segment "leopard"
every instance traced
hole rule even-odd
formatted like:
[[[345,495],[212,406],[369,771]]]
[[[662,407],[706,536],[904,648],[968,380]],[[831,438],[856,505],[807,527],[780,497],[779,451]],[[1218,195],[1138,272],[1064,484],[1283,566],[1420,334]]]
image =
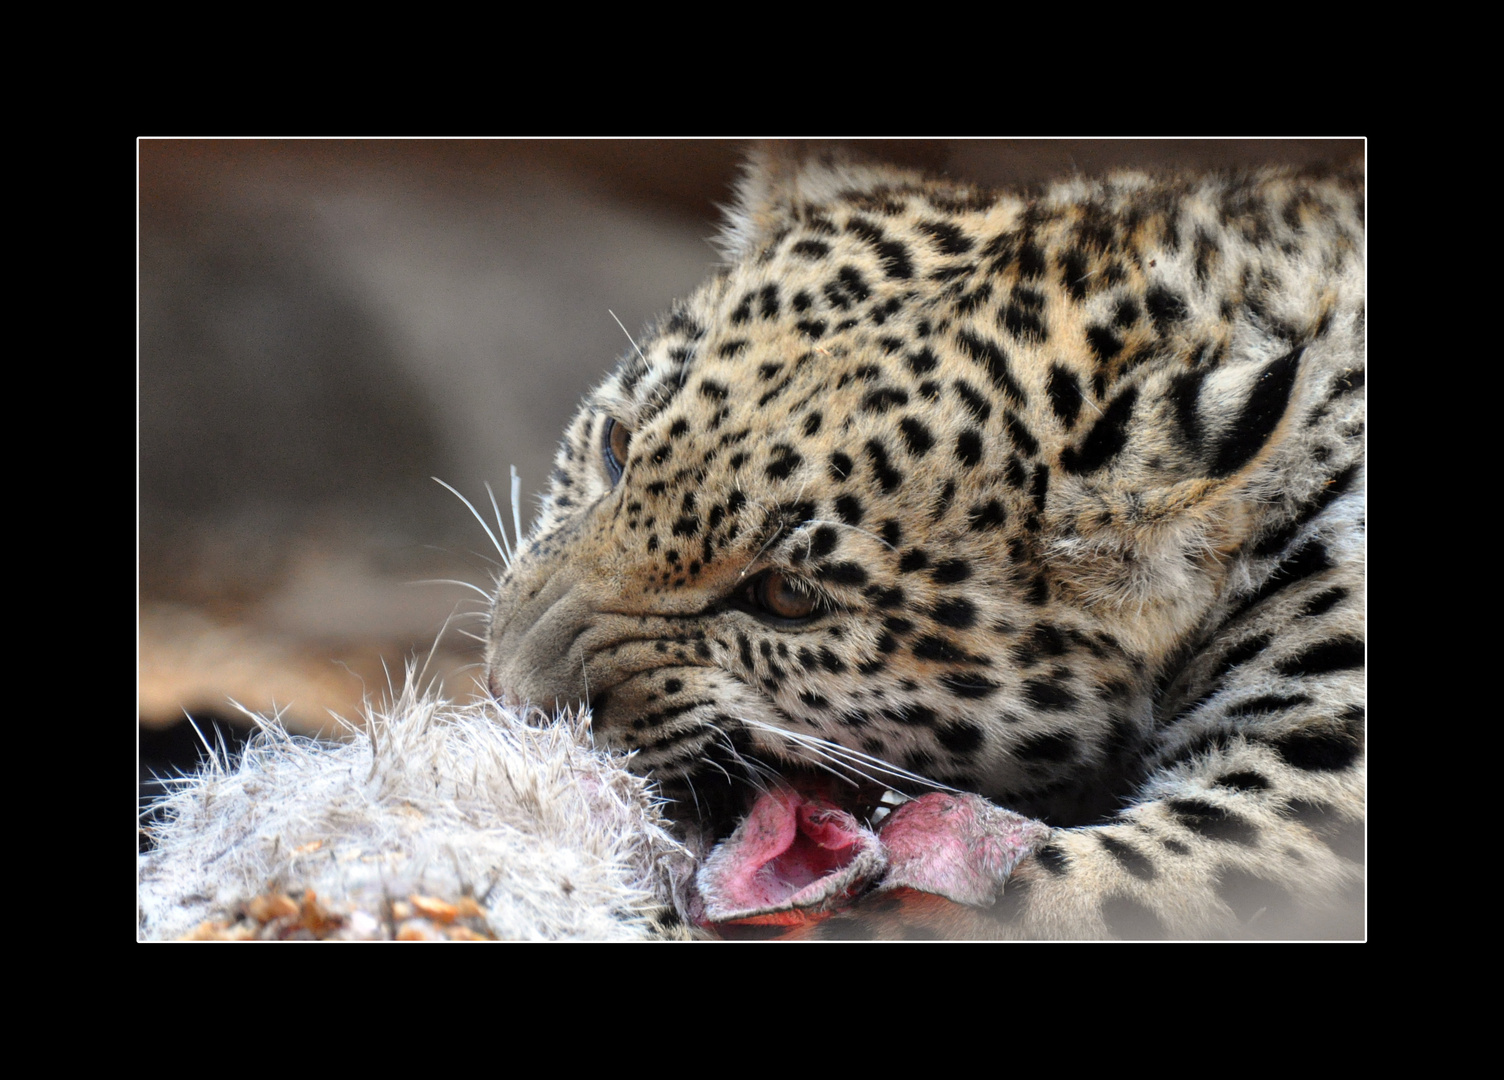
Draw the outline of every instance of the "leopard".
[[[498,700],[588,704],[595,736],[657,782],[685,825],[722,837],[770,778],[822,772],[846,778],[870,814],[873,784],[902,799],[924,790],[966,792],[1041,823],[1044,832],[958,936],[1009,939],[1364,938],[1366,849],[1365,182],[1363,165],[1075,176],[1010,192],[883,165],[760,149],[744,167],[719,238],[725,262],[710,279],[632,342],[567,426],[536,521],[497,580],[484,647],[485,686]],[[825,926],[857,921],[860,903]]]

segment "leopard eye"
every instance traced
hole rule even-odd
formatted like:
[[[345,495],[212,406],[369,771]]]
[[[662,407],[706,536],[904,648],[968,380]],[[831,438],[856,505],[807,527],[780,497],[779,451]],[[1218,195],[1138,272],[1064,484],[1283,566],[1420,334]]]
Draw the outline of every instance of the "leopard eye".
[[[770,615],[776,618],[790,620],[805,620],[814,613],[816,606],[815,597],[809,593],[798,590],[787,576],[777,571],[768,571],[753,578],[743,589],[740,595],[743,604],[755,613]]]
[[[632,432],[626,425],[612,418],[607,418],[602,434],[602,455],[606,469],[613,485],[620,480],[626,465],[628,451],[630,447]]]

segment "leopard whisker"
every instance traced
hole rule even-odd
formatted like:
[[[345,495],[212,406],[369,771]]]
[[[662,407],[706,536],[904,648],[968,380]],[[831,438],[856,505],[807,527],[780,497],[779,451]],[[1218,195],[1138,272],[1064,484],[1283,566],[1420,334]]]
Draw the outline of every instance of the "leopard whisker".
[[[507,560],[508,567],[515,559],[515,550],[510,543],[503,524],[501,515],[494,492],[490,485],[487,481],[484,485],[491,502],[501,540],[507,547]],[[518,541],[520,546],[521,537],[519,532]]]
[[[515,466],[509,466],[511,491],[511,502],[513,514],[514,526],[516,532],[519,548],[525,536],[522,529],[520,508],[521,496],[521,480]]]
[[[738,576],[739,579],[744,578],[750,569],[762,555],[778,538],[785,526],[781,523],[773,534],[754,555],[752,559],[747,563]]]
[[[838,764],[871,783],[885,785],[884,781],[866,773],[860,765],[880,775],[940,790],[959,791],[954,787],[904,769],[885,760],[829,740],[790,731],[745,717],[742,722],[748,727],[781,737],[807,751],[812,752]],[[812,766],[819,762],[811,761]]]
[[[453,486],[436,477],[430,477],[435,481],[455,495],[470,511],[485,531],[502,560],[504,566],[509,569],[511,565],[509,555],[490,528],[486,521],[470,501]]]
[[[420,579],[406,583],[410,585],[445,585],[456,586],[472,590],[477,593],[489,604],[492,599],[491,593],[469,582],[457,579]]]
[[[620,319],[613,310],[608,309],[608,313],[622,330],[624,334],[645,365],[648,360],[630,333]]]

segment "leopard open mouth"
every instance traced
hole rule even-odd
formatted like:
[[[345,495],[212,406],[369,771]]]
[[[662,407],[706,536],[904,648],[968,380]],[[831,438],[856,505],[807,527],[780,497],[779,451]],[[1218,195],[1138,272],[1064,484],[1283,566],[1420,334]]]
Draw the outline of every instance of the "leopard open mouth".
[[[764,785],[720,785],[724,794],[716,811],[696,819],[692,827],[704,830],[697,848],[702,854],[686,915],[696,924],[722,929],[740,926],[810,924],[849,907],[870,893],[910,888],[974,907],[991,906],[1015,864],[1051,832],[1046,825],[999,808],[977,795],[934,791],[911,800],[874,782],[854,783],[827,773],[795,769]]]

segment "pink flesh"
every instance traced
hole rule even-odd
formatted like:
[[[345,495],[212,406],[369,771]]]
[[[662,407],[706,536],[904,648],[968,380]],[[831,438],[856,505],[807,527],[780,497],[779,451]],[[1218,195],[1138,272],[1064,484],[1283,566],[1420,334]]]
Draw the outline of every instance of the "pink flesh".
[[[802,790],[782,789],[761,795],[731,838],[716,847],[696,877],[706,923],[729,922],[785,912],[818,917],[834,912],[868,891],[909,888],[942,896],[959,903],[985,907],[995,902],[1015,864],[1050,833],[1044,824],[1001,809],[975,795],[933,793],[907,803],[890,814],[876,834],[848,813],[831,805],[819,783]]]
[[[994,904],[1015,864],[1049,834],[1049,828],[1038,821],[1001,809],[977,795],[932,793],[899,806],[883,823],[880,833],[890,864],[883,888],[908,887],[946,897],[959,903],[984,907]]]
[[[761,795],[746,819],[729,840],[718,846],[700,871],[698,883],[706,904],[706,920],[713,922],[796,908],[826,909],[853,894],[880,874],[884,865],[878,839],[846,812],[787,789]]]

